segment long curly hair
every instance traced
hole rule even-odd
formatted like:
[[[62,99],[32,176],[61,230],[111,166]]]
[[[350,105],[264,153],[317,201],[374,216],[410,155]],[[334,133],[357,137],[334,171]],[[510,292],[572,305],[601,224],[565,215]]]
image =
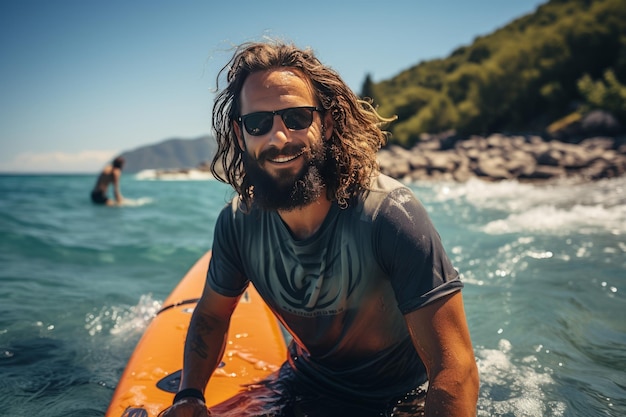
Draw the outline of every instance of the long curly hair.
[[[233,127],[240,115],[240,94],[245,81],[251,73],[275,68],[288,67],[297,69],[308,78],[321,107],[333,117],[333,133],[328,143],[331,157],[334,163],[332,178],[326,178],[327,198],[345,208],[356,194],[369,188],[371,179],[379,170],[376,153],[387,141],[388,133],[381,129],[381,125],[396,119],[381,117],[369,102],[358,98],[334,70],[322,64],[310,49],[300,49],[293,45],[276,41],[247,43],[239,46],[231,59],[220,71],[217,78],[217,87],[219,91],[221,77],[226,73],[226,87],[216,96],[212,115],[213,127],[218,147],[211,164],[211,171],[218,180],[230,184],[241,197],[245,207],[250,207],[253,199],[252,186],[243,166],[243,151],[239,146]]]

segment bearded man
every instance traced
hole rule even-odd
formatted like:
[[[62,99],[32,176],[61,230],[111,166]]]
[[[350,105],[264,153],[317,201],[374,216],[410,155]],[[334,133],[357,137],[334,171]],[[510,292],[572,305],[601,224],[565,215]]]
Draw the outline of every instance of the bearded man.
[[[219,149],[212,163],[213,174],[234,187],[238,195],[223,209],[216,223],[212,254],[204,292],[192,316],[186,342],[181,387],[165,416],[320,416],[475,416],[478,391],[478,375],[460,291],[463,286],[424,207],[408,187],[379,173],[375,154],[387,139],[380,124],[389,120],[381,118],[371,105],[359,99],[332,69],[322,64],[311,51],[278,42],[242,44],[222,71],[228,83],[216,98],[212,120]],[[208,411],[204,403],[204,390],[223,353],[230,315],[251,282],[292,337],[285,363],[273,376]]]

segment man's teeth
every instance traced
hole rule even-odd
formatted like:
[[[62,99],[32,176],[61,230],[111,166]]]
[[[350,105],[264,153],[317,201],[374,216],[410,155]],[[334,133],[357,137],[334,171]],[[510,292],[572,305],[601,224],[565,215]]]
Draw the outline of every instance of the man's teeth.
[[[299,153],[294,155],[288,156],[278,156],[277,158],[271,159],[271,162],[278,163],[285,163],[293,160],[299,157],[302,153],[302,152]]]

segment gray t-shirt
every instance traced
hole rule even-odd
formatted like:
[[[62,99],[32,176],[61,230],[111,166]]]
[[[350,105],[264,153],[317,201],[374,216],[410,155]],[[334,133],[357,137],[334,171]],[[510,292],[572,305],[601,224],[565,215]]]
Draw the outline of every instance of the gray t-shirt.
[[[380,174],[373,181],[370,189],[344,210],[334,204],[316,234],[304,240],[296,240],[277,213],[254,209],[245,215],[239,208],[239,199],[235,198],[221,213],[216,224],[212,256],[207,278],[212,289],[225,296],[238,296],[252,282],[262,297],[293,337],[288,360],[296,372],[312,385],[327,387],[343,396],[368,397],[374,400],[393,398],[418,386],[426,380],[425,369],[412,344],[403,315],[462,288],[458,273],[449,261],[439,237],[424,208],[409,188],[386,176]]]

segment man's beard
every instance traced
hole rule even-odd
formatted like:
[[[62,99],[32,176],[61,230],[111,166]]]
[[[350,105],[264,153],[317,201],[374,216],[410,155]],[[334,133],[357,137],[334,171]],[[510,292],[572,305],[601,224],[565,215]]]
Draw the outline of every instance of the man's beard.
[[[286,174],[280,177],[275,177],[269,174],[262,166],[264,162],[277,156],[278,152],[274,148],[260,154],[258,159],[253,158],[247,151],[243,151],[243,162],[247,178],[252,187],[253,199],[253,204],[265,210],[273,210],[290,211],[307,205],[315,201],[325,190],[328,168],[327,148],[324,141],[309,148],[301,147],[281,150],[284,154],[293,155],[302,153],[301,157],[305,159],[305,163],[300,171],[294,174]]]

